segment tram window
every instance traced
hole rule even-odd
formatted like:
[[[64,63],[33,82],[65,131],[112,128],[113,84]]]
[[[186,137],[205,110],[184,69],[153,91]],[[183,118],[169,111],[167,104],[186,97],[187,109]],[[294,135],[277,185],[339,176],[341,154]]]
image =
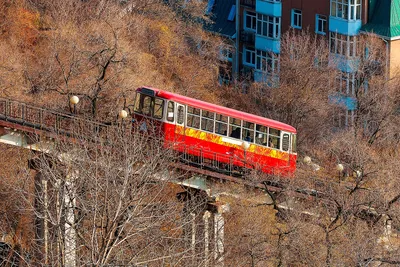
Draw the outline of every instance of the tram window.
[[[234,118],[230,118],[230,137],[231,137],[239,139],[241,138],[241,120],[239,119]]]
[[[135,107],[134,111],[140,114],[142,114],[146,116],[151,116],[152,114],[152,97],[150,96],[145,95],[141,94],[137,94],[136,100]]]
[[[292,145],[291,149],[293,153],[296,153],[297,151],[296,139],[296,135],[294,134],[292,134]]]
[[[287,133],[283,134],[282,141],[282,150],[284,151],[288,151],[289,149],[289,142],[290,142],[289,138],[289,134],[285,134]]]
[[[216,114],[215,131],[218,134],[222,135],[227,136],[227,127],[228,117],[220,114]]]
[[[215,113],[208,111],[203,110],[201,111],[202,115],[201,124],[201,129],[205,131],[212,132],[214,131],[214,117]]]
[[[200,128],[200,109],[195,108],[188,106],[187,117],[187,126],[198,129]]]
[[[274,128],[269,128],[269,137],[268,146],[273,148],[280,149],[280,130],[272,129]]]
[[[154,97],[142,94],[137,94],[135,104],[134,110],[136,113],[141,114],[147,116],[152,116],[157,119],[162,119],[163,115],[164,104],[164,100],[159,98],[154,98]]]
[[[182,106],[178,106],[178,111],[177,120],[178,124],[183,124],[184,120],[184,107]]]
[[[243,121],[243,128],[242,139],[248,142],[253,142],[254,140],[254,123]]]
[[[256,132],[255,141],[256,143],[261,145],[268,146],[268,127],[262,125],[258,125],[257,123],[256,128]]]
[[[168,102],[167,113],[167,120],[171,122],[175,121],[174,120],[174,102],[170,101]]]
[[[153,117],[157,119],[162,119],[163,117],[164,101],[163,99],[155,98],[154,101],[154,113]]]
[[[200,116],[200,109],[189,106],[188,107],[188,114],[192,114]]]

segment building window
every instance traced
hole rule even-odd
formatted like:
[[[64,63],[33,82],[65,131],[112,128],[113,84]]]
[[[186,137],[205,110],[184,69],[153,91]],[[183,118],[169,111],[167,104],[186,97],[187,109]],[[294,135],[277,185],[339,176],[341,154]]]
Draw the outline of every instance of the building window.
[[[256,31],[256,25],[257,19],[256,14],[255,12],[247,11],[246,9],[244,17],[244,28],[248,30],[251,30]]]
[[[256,53],[256,66],[255,68],[260,71],[270,74],[278,71],[278,56],[270,52],[263,51],[261,50],[257,50]]]
[[[333,125],[337,130],[345,128],[348,124],[349,112],[351,116],[351,111],[347,111],[345,108],[341,107],[336,107],[334,110],[333,117],[332,115],[333,121]]]
[[[331,0],[331,16],[344,19],[347,20],[360,20],[361,18],[361,0]]]
[[[243,49],[243,64],[245,65],[254,67],[255,65],[255,51],[256,50],[245,47]]]
[[[326,33],[327,18],[326,16],[317,14],[316,17],[316,19],[315,32],[319,34],[325,35]]]
[[[339,34],[334,32],[330,32],[330,52],[334,54],[336,54],[343,55],[347,57],[353,57],[358,55],[357,50],[357,43],[358,41],[356,36],[351,36]]]
[[[276,17],[260,14],[258,12],[257,17],[257,24],[256,31],[257,29],[257,34],[260,35],[271,38],[278,39],[280,38],[280,17]]]
[[[356,84],[356,80],[355,73],[351,73],[341,72],[336,79],[336,85],[335,87],[337,91],[343,95],[350,96],[354,96],[356,88],[355,89]]]
[[[297,9],[292,9],[292,17],[291,15],[292,25],[290,25],[294,28],[301,29],[302,27],[302,11]]]

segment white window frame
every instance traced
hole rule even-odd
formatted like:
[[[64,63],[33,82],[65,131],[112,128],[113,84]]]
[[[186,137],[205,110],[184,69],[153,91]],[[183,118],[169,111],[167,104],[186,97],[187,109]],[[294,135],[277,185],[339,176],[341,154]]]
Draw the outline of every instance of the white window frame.
[[[315,31],[317,34],[326,35],[327,25],[327,17],[323,15],[317,14],[316,15]],[[320,26],[321,24],[321,28],[320,30]]]
[[[261,13],[257,13],[257,24],[256,31],[257,35],[263,36],[269,38],[275,39],[279,39],[280,38],[281,26],[281,18],[262,14]]]
[[[355,96],[356,84],[357,82],[355,73],[352,73],[340,72],[338,76],[336,77],[335,84],[336,91],[346,96]]]
[[[302,10],[298,9],[292,9],[291,12],[291,26],[296,29],[302,29]],[[299,23],[295,24],[295,22],[296,21]]]
[[[250,48],[250,50],[248,47],[244,46],[243,49],[243,65],[249,66],[251,67],[255,67],[256,63],[256,52],[255,50]],[[246,61],[247,57],[246,57],[248,52],[250,54],[250,58],[254,60],[254,62],[250,62]]]
[[[358,41],[357,36],[352,36],[339,34],[335,32],[330,32],[329,37],[329,39],[330,53],[335,54],[337,54],[352,58],[357,56],[357,45]]]
[[[341,19],[354,21],[355,20],[361,20],[361,11],[362,13],[361,4],[361,0],[331,0],[330,7],[330,13],[332,17],[341,18]]]
[[[255,69],[264,73],[272,74],[278,72],[279,56],[271,52],[260,50],[256,50],[256,62]]]
[[[257,22],[257,13],[252,11],[246,10],[244,12],[244,22],[243,20],[244,29],[247,30],[256,32]],[[247,25],[247,19],[249,16],[252,25]]]

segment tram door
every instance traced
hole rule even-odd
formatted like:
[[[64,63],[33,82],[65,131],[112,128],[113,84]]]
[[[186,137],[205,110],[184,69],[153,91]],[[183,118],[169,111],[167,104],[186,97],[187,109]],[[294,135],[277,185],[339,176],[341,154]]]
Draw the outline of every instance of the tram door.
[[[185,131],[186,127],[185,126],[186,108],[185,106],[178,103],[177,102],[176,117],[175,137],[175,140],[180,148],[182,149],[184,148],[185,138]]]
[[[290,153],[290,133],[282,131],[281,136],[281,149],[286,152],[289,153]],[[290,156],[289,159],[287,163],[287,165],[290,165]]]

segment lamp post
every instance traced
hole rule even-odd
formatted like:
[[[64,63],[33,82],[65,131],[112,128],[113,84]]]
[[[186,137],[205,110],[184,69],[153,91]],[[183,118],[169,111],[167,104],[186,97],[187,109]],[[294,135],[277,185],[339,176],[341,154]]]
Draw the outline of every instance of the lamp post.
[[[122,119],[121,120],[121,126],[123,129],[124,125],[124,120],[128,115],[127,111],[122,109],[123,110],[120,110],[118,114],[118,118]]]
[[[344,169],[344,168],[343,164],[340,164],[340,163],[336,165],[336,169],[338,172],[339,184],[341,180],[341,175]]]
[[[357,179],[358,177],[359,179],[362,175],[362,172],[358,170],[354,170],[353,173],[353,177]]]
[[[74,95],[75,96],[71,96],[69,100],[71,102],[69,103],[73,105],[73,112],[75,115],[76,111],[76,104],[80,103],[79,102],[79,97]]]
[[[246,141],[242,141],[242,145],[241,143],[243,150],[244,148],[244,158],[245,163],[244,165],[246,169],[246,161],[247,161],[246,157],[246,153],[250,146],[250,143]]]
[[[311,158],[309,156],[305,156],[303,160],[304,163],[308,165],[311,163]]]
[[[118,114],[119,118],[121,118],[121,120],[125,119],[128,115],[127,111],[125,110],[120,110]]]

